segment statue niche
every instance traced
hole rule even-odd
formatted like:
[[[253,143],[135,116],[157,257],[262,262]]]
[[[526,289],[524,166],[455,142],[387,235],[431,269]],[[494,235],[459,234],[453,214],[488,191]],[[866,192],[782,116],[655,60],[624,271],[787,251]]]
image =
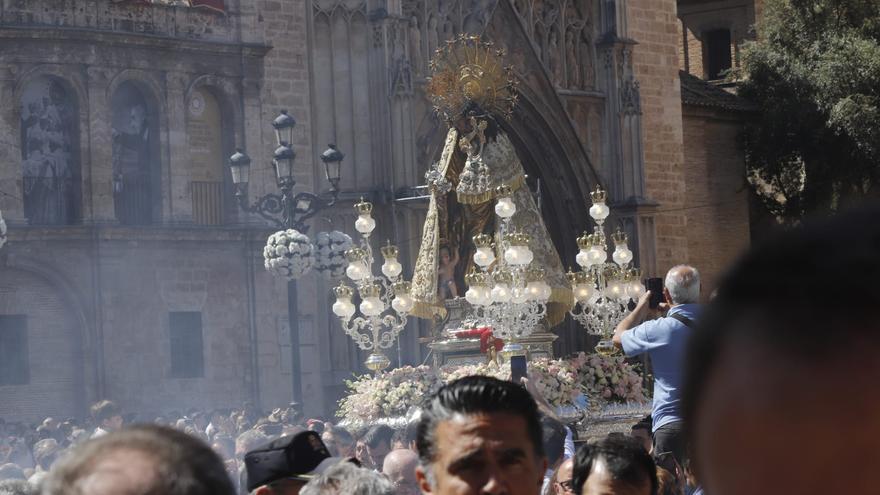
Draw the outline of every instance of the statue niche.
[[[155,113],[142,92],[133,83],[127,82],[119,86],[111,99],[112,117],[112,180],[115,210],[117,219],[120,223],[130,225],[141,225],[151,223],[154,217],[155,195],[158,191],[158,164],[156,158],[156,130]]]
[[[21,138],[23,202],[25,216],[31,224],[73,224],[79,219],[80,184],[79,146],[76,103],[74,99],[59,80],[44,75],[26,85],[21,97]]]

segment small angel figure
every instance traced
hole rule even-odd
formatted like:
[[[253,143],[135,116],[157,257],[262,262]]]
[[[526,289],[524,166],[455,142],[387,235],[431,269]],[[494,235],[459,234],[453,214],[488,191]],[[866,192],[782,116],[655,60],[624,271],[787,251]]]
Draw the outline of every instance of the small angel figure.
[[[458,297],[458,290],[454,279],[455,269],[460,259],[459,254],[457,250],[452,251],[448,246],[442,246],[439,252],[440,257],[438,271],[438,295],[440,300]]]

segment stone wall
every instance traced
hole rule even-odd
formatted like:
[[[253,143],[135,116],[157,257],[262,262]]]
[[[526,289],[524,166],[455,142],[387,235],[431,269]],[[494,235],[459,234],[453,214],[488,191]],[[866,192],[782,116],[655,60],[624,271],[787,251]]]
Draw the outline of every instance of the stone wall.
[[[284,107],[299,121],[293,143],[302,172],[297,178],[304,190],[313,188],[315,168],[311,142],[305,11],[307,1],[227,1],[228,15],[184,8],[117,4],[109,0],[75,2],[46,0],[37,2],[3,2],[0,6],[0,35],[4,48],[0,56],[0,156],[0,206],[10,226],[10,241],[0,254],[0,310],[4,314],[26,313],[30,319],[32,380],[29,385],[0,387],[3,397],[0,418],[33,420],[48,414],[83,416],[89,403],[101,398],[117,399],[126,411],[149,413],[194,407],[235,407],[250,399],[270,410],[291,400],[291,354],[287,317],[287,286],[262,270],[262,244],[269,231],[263,220],[238,212],[225,163],[217,163],[208,179],[221,177],[222,219],[219,225],[197,225],[191,181],[205,180],[205,163],[190,167],[193,96],[209,94],[218,101],[224,161],[235,146],[244,146],[254,160],[249,197],[277,191],[269,157],[277,144],[269,122]],[[81,226],[29,226],[22,207],[20,88],[40,75],[60,79],[76,99],[82,190]],[[134,81],[153,101],[160,172],[159,213],[150,227],[123,227],[116,220],[112,187],[111,96],[124,81]],[[203,328],[204,378],[170,378],[169,311],[201,311]],[[300,359],[307,361],[304,388],[316,401],[306,403],[306,414],[322,413],[318,337],[305,335]],[[316,311],[314,276],[301,281],[300,320],[306,330]],[[74,327],[61,327],[69,313],[81,315]],[[29,270],[33,266],[59,277],[48,279]]]
[[[749,189],[745,179],[745,163],[742,150],[737,146],[737,137],[742,125],[742,116],[733,113],[685,105],[683,109],[684,155],[684,196],[683,207],[687,215],[687,235],[688,261],[700,270],[703,278],[703,297],[708,297],[718,282],[718,278],[743,251],[748,248],[750,240],[749,219]]]
[[[635,0],[627,3],[628,36],[639,42],[633,50],[634,73],[640,84],[646,192],[648,197],[660,204],[655,218],[656,234],[656,274],[663,274],[669,267],[687,260],[689,255],[687,240],[687,217],[681,209],[685,200],[685,185],[680,85],[678,74],[679,39],[677,33],[676,0]]]

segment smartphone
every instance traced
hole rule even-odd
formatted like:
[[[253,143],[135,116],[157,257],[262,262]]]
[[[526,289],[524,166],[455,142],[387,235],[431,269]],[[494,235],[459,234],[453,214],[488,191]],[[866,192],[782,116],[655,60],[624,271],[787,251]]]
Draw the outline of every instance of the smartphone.
[[[645,284],[647,290],[651,292],[651,296],[649,302],[649,307],[652,309],[656,309],[664,300],[664,293],[663,295],[664,284],[662,278],[648,278]]]
[[[510,356],[511,377],[511,381],[517,384],[522,384],[521,378],[527,377],[527,362],[525,356],[519,355],[519,356]]]

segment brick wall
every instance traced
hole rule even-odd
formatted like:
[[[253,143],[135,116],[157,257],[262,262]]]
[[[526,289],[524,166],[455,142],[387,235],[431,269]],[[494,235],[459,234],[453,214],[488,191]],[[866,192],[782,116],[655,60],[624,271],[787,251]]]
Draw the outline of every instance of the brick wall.
[[[703,278],[703,294],[706,298],[715,287],[719,276],[749,245],[748,187],[744,178],[744,155],[737,145],[737,135],[741,128],[741,121],[737,116],[717,111],[685,106],[683,110],[685,196],[683,205],[687,214],[687,233],[688,261],[700,270]]]
[[[658,273],[664,273],[667,268],[688,258],[687,232],[687,218],[681,210],[685,199],[683,160],[681,101],[678,71],[679,41],[675,0],[635,0],[627,4],[628,35],[640,43],[634,47],[633,59],[635,75],[641,85],[642,126],[644,141],[646,188],[648,197],[659,202],[660,206],[656,219],[656,254]]]

